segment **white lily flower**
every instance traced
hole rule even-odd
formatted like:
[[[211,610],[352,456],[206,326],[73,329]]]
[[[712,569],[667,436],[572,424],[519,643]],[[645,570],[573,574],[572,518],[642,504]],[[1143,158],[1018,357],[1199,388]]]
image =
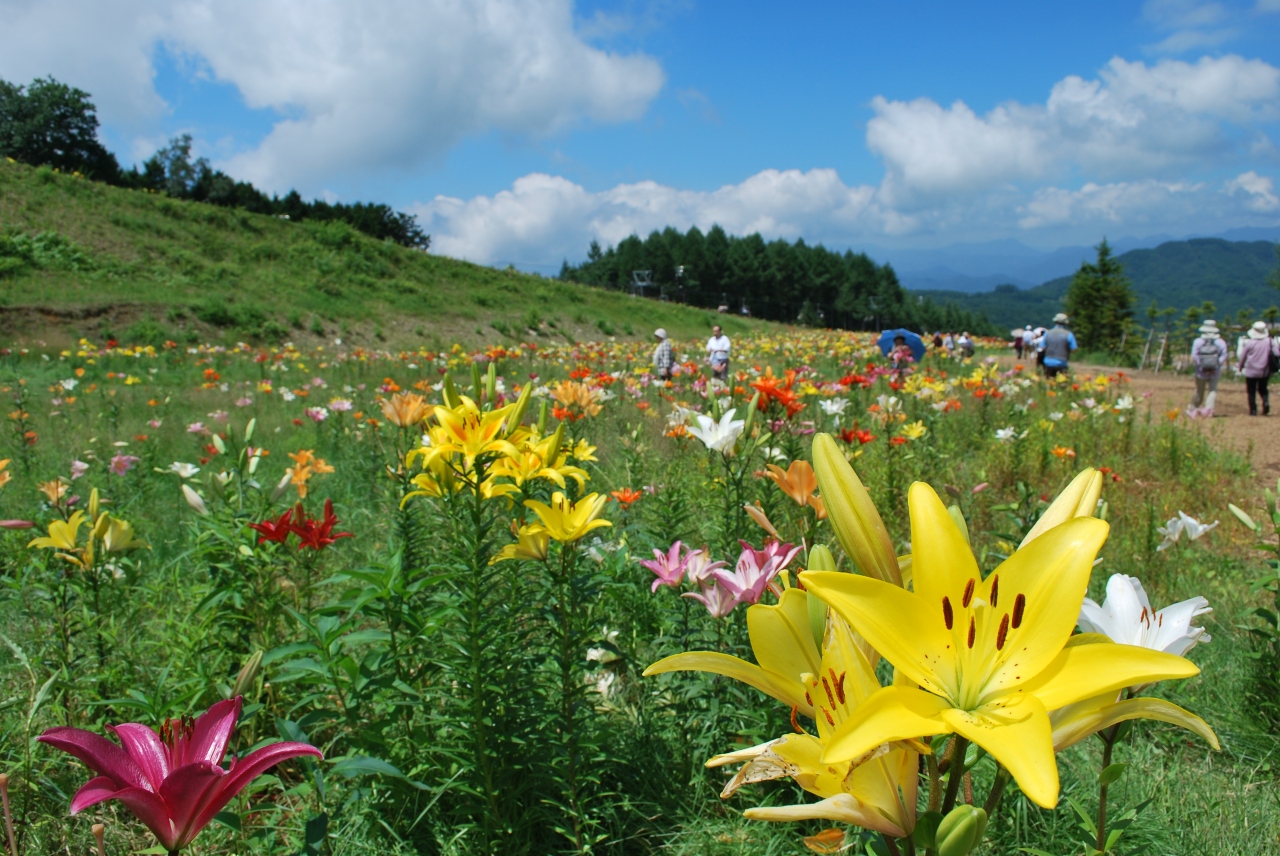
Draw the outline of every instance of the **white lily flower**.
[[[1162,527],[1157,527],[1157,531],[1162,537],[1162,542],[1157,548],[1158,552],[1167,549],[1177,543],[1184,532],[1190,541],[1196,540],[1217,526],[1219,521],[1205,525],[1180,510],[1178,517],[1172,518]]]
[[[850,402],[845,398],[829,398],[819,402],[820,407],[824,413],[830,416],[838,416],[846,409]]]
[[[175,462],[169,467],[169,471],[178,475],[183,479],[188,479],[200,472],[200,468],[192,464],[181,462]]]
[[[707,448],[717,451],[727,455],[731,453],[738,438],[745,428],[745,420],[733,420],[736,408],[731,408],[726,411],[718,422],[703,414],[697,414],[698,427],[688,427],[689,433],[701,440]]]
[[[1115,402],[1114,407],[1117,411],[1130,410],[1134,408],[1134,400],[1132,395],[1125,394]]]
[[[1196,540],[1219,525],[1219,521],[1215,521],[1211,524],[1202,524],[1194,518],[1186,514],[1180,510],[1179,515],[1181,522],[1183,531],[1187,534],[1189,540]]]
[[[1166,607],[1158,611],[1154,610],[1139,580],[1123,574],[1115,574],[1108,581],[1106,598],[1101,606],[1091,599],[1084,598],[1078,624],[1083,632],[1102,633],[1118,643],[1139,646],[1180,656],[1184,655],[1199,642],[1207,643],[1212,640],[1202,627],[1192,627],[1191,623],[1196,617],[1213,612],[1207,600],[1199,596]]]
[[[1004,443],[1011,443],[1026,437],[1028,432],[1025,431],[1019,434],[1014,426],[1009,426],[1003,429],[997,429],[995,433],[997,441]]]

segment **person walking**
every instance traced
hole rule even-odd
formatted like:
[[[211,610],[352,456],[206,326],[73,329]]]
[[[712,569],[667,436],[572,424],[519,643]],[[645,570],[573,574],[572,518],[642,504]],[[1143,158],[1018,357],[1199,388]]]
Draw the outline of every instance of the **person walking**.
[[[655,348],[652,359],[655,374],[664,381],[670,380],[673,374],[674,360],[671,342],[664,328],[659,328],[655,331],[654,336],[658,343]]]
[[[1221,336],[1215,321],[1211,319],[1205,321],[1198,331],[1201,335],[1192,343],[1191,354],[1195,369],[1195,390],[1190,407],[1187,412],[1189,416],[1209,418],[1213,416],[1217,390],[1222,370],[1228,360],[1228,350],[1226,342]]]
[[[1068,371],[1070,356],[1078,347],[1075,335],[1068,329],[1069,317],[1063,313],[1057,313],[1053,319],[1054,327],[1043,334],[1038,341],[1038,351],[1042,356],[1041,362],[1046,377],[1051,379]]]
[[[968,331],[963,331],[957,342],[960,353],[960,357],[962,360],[971,358],[974,354],[974,343]]]
[[[725,381],[727,377],[731,344],[729,338],[723,334],[721,326],[716,324],[713,328],[713,335],[708,341],[706,347],[708,354],[708,362],[712,369],[713,377],[718,380]]]
[[[1270,414],[1268,385],[1269,377],[1275,372],[1280,356],[1280,345],[1272,338],[1267,324],[1263,321],[1257,321],[1252,325],[1239,349],[1239,368],[1245,376],[1250,416],[1258,416],[1257,400],[1260,396],[1262,403],[1262,415],[1266,416]]]

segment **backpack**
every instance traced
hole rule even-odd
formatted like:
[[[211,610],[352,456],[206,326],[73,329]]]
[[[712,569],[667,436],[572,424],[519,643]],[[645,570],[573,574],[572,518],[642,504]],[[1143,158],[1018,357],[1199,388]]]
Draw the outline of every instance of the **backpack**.
[[[1203,338],[1193,357],[1196,367],[1196,375],[1203,378],[1213,376],[1219,373],[1221,366],[1220,353],[1217,339]]]

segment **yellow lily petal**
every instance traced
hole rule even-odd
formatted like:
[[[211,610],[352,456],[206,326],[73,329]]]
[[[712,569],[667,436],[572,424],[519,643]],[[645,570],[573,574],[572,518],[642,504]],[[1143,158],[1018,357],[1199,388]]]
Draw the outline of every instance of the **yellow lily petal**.
[[[687,652],[667,657],[649,666],[643,673],[643,677],[677,671],[701,671],[717,674],[743,682],[791,707],[798,707],[802,713],[812,717],[813,708],[805,699],[804,689],[797,677],[793,680],[779,674],[767,671],[759,666],[729,655],[717,652]]]
[[[1060,751],[1096,733],[1123,721],[1140,718],[1160,721],[1176,725],[1194,732],[1204,739],[1216,750],[1221,750],[1216,735],[1205,721],[1175,704],[1162,699],[1146,697],[1116,701],[1114,692],[1107,694],[1054,711],[1050,715],[1053,728],[1054,751]]]
[[[900,586],[902,582],[891,540],[881,517],[864,486],[830,434],[815,435],[812,450],[814,468],[829,520],[845,553],[861,573]]]
[[[996,569],[979,588],[980,596],[995,608],[993,614],[1012,618],[1002,659],[986,684],[980,703],[1022,686],[1031,676],[1039,674],[1062,650],[1078,620],[1078,605],[1064,608],[1064,604],[1079,605],[1085,595],[1094,558],[1106,539],[1109,529],[1105,522],[1089,518],[1069,520],[1019,549]],[[1057,706],[1047,701],[1045,705],[1051,709]]]
[[[868,577],[838,572],[811,571],[800,574],[800,580],[810,592],[829,604],[863,636],[871,646],[901,670],[915,683],[941,695],[946,694],[953,688],[940,684],[954,674],[954,654],[950,652],[951,638],[939,621],[920,621],[921,597],[892,584]]]
[[[756,604],[747,609],[747,625],[753,649],[761,667],[767,671],[783,676],[794,676],[798,680],[800,674],[818,672],[821,655],[810,628],[808,612],[808,594],[800,589],[792,588],[785,591],[776,605]]]
[[[905,837],[907,833],[882,815],[871,806],[865,804],[850,794],[842,793],[815,803],[786,806],[752,808],[745,811],[743,816],[749,819],[779,822],[822,819],[851,824],[898,838]]]
[[[1092,468],[1086,468],[1079,473],[1067,487],[1058,496],[1024,538],[1019,547],[1025,546],[1041,535],[1064,522],[1077,517],[1091,517],[1095,513],[1097,501],[1101,492],[1103,475]]]
[[[1005,706],[993,704],[970,712],[949,708],[941,713],[941,717],[953,731],[985,749],[1001,764],[1007,768],[1029,799],[1046,809],[1055,808],[1059,795],[1059,782],[1056,761],[1054,757],[1050,720],[1043,704],[1035,696],[1021,696],[1016,703]]]
[[[923,607],[941,609],[942,599],[947,596],[952,604],[960,604],[969,581],[981,581],[981,575],[967,539],[959,529],[932,487],[922,482],[915,482],[910,488],[908,497],[910,513],[912,545],[912,564],[914,589]]]
[[[840,727],[828,742],[822,757],[823,763],[836,763],[859,757],[886,743],[951,732],[952,728],[942,717],[943,712],[951,708],[946,700],[921,690],[906,687],[890,686],[877,691],[858,707]]]
[[[1137,646],[1099,643],[1067,647],[1040,673],[1019,688],[1020,692],[1036,695],[1048,709],[1058,709],[1082,700],[1135,685],[1169,679],[1186,678],[1199,674],[1199,667],[1182,657]]]

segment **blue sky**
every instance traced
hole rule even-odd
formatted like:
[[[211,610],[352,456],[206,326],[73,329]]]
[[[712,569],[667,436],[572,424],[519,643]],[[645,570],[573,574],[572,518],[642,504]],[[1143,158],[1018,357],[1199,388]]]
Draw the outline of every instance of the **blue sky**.
[[[91,92],[99,106],[107,143],[127,161],[143,158],[175,133],[192,133],[199,151],[232,174],[269,189],[344,200],[373,199],[418,213],[440,252],[484,262],[547,270],[581,256],[592,237],[611,244],[632,231],[722,223],[726,228],[846,246],[921,247],[1012,238],[1037,247],[1096,242],[1101,235],[1208,234],[1239,226],[1280,224],[1280,0],[1031,3],[808,3],[522,0],[389,0],[377,3],[221,0],[0,0],[0,78],[23,82],[48,73]]]

